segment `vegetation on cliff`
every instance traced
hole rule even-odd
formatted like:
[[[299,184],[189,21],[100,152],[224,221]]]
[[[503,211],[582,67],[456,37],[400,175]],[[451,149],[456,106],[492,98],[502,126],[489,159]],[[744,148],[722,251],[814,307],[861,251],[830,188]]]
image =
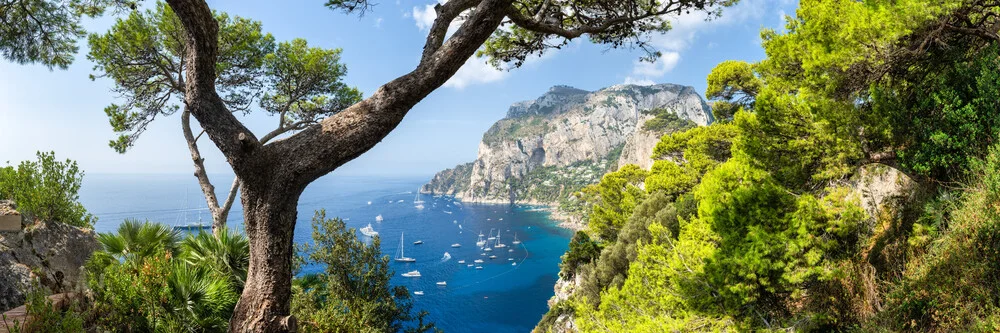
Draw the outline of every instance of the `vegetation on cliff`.
[[[654,151],[658,166],[646,173],[629,166],[605,175],[601,183],[582,191],[591,209],[586,235],[577,235],[564,260],[562,278],[578,281],[572,296],[554,305],[537,330],[553,330],[569,314],[577,330],[626,332],[674,330],[819,331],[995,331],[998,326],[998,249],[997,207],[1000,158],[994,113],[1000,106],[997,81],[997,4],[987,1],[803,1],[783,32],[763,31],[766,59],[754,64],[731,61],[720,64],[707,78],[718,124],[664,136]],[[884,174],[901,170],[918,183],[917,188],[898,188],[906,199],[889,204],[860,189],[871,172]]]

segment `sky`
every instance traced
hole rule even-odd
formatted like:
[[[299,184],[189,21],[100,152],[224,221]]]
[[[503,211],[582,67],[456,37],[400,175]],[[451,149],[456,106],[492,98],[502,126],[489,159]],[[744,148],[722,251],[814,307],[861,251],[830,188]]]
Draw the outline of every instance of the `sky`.
[[[670,18],[673,30],[652,37],[653,44],[664,56],[654,64],[639,62],[639,50],[611,49],[579,38],[566,47],[529,60],[523,67],[504,72],[486,65],[484,59],[472,59],[448,82],[414,107],[393,132],[368,152],[333,172],[340,175],[430,176],[437,171],[474,160],[482,134],[505,114],[512,102],[536,99],[554,85],[567,85],[591,91],[618,84],[672,83],[692,86],[703,95],[706,76],[715,65],[724,60],[758,61],[764,57],[759,38],[761,28],[782,29],[785,15],[794,13],[797,0],[741,0],[737,6],[725,9],[721,18],[706,21],[702,13]],[[21,65],[0,59],[0,165],[33,159],[36,151],[55,151],[57,158],[75,160],[86,173],[117,174],[177,174],[194,172],[181,131],[179,113],[155,120],[128,153],[118,154],[106,144],[115,136],[102,109],[117,101],[109,79],[89,79],[94,64],[86,59],[86,42],[82,40],[75,62],[66,70],[51,70],[41,65]],[[412,70],[418,62],[427,30],[434,18],[433,1],[385,0],[363,15],[349,15],[327,9],[321,1],[208,0],[212,9],[261,21],[266,32],[271,32],[278,41],[305,38],[311,46],[343,49],[341,61],[349,67],[344,82],[366,93],[374,91],[382,84]],[[208,173],[232,173],[221,154],[206,140],[201,145]],[[241,118],[258,136],[276,127],[277,120],[259,112]],[[115,17],[108,16],[84,21],[88,32],[104,33],[113,24]]]

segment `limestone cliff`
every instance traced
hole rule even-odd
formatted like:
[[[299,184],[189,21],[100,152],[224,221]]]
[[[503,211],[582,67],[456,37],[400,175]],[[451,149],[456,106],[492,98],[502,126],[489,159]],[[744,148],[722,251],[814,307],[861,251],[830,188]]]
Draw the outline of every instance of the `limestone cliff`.
[[[650,151],[666,130],[654,131],[643,130],[643,124],[654,116],[645,111],[660,108],[670,110],[680,118],[689,120],[698,125],[707,125],[713,121],[709,107],[692,87],[668,84],[650,86],[618,85],[592,92],[564,86],[555,86],[536,100],[513,103],[505,117],[493,125],[484,135],[475,161],[439,173],[421,190],[426,193],[453,195],[462,200],[471,202],[553,204],[586,185],[597,182],[603,174],[627,163],[637,164],[646,168],[651,167]]]

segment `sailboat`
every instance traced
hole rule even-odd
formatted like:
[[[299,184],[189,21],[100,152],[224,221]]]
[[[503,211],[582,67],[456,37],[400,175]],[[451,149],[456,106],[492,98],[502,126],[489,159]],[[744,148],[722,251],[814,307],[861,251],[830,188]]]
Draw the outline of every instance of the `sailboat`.
[[[211,225],[206,225],[202,222],[201,218],[201,214],[199,211],[199,219],[197,223],[192,224],[187,222],[187,218],[189,209],[187,204],[188,202],[188,193],[186,190],[185,195],[185,208],[182,214],[184,218],[184,224],[178,225],[173,226],[173,230],[195,231],[199,231],[207,229],[211,229]]]
[[[477,247],[483,247],[486,243],[486,242],[483,238],[484,235],[480,232],[478,239],[476,243]]]
[[[512,244],[516,245],[521,244],[521,241],[518,240],[517,235],[515,232],[514,242],[513,240]]]
[[[506,246],[505,244],[501,243],[500,242],[500,230],[498,230],[498,233],[496,237],[496,243],[494,246],[494,248],[505,248]]]
[[[420,192],[419,188],[418,188],[414,202],[414,204],[422,204],[426,201],[421,200],[420,196]]]
[[[414,262],[417,261],[413,258],[406,257],[404,252],[404,248],[403,233],[401,233],[401,235],[400,244],[395,257],[394,260],[398,262]]]
[[[373,228],[370,223],[365,227],[361,228],[359,231],[364,235],[370,237],[374,237],[379,235],[379,233],[373,229]]]
[[[493,229],[491,228],[489,235],[487,239],[491,241],[496,239],[496,237],[492,235],[492,233]]]

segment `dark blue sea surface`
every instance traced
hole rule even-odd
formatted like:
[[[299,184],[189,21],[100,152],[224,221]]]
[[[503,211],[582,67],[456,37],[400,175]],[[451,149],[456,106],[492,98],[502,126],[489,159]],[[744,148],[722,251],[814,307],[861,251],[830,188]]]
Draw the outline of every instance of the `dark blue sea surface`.
[[[450,197],[422,195],[424,209],[417,209],[415,202],[417,189],[426,179],[414,178],[353,177],[332,175],[321,178],[309,186],[301,196],[294,240],[299,243],[311,242],[311,220],[315,210],[326,209],[328,217],[342,217],[349,227],[359,229],[370,224],[379,234],[383,254],[393,257],[398,250],[402,235],[405,255],[417,260],[413,263],[392,262],[391,267],[396,271],[392,283],[405,286],[412,292],[423,291],[424,295],[414,297],[415,308],[429,311],[428,319],[447,332],[529,332],[547,310],[546,302],[553,294],[560,256],[566,251],[571,232],[556,226],[547,213],[527,206],[470,204],[460,203]],[[200,220],[210,225],[210,215],[195,179],[189,175],[86,175],[80,198],[88,210],[100,218],[94,228],[99,232],[111,232],[126,218],[146,219],[173,225],[191,224]],[[479,234],[487,234],[500,232],[501,240],[507,247],[485,252],[475,245]],[[238,198],[228,221],[231,228],[242,229],[242,211]],[[232,177],[215,176],[218,195],[223,200]],[[418,269],[420,278],[405,278],[400,274]],[[477,259],[483,259],[482,270],[467,266]],[[316,272],[322,267],[304,267],[304,272]],[[522,243],[518,245],[511,244],[515,235]],[[446,281],[447,287],[436,286],[437,281]],[[413,245],[416,240],[424,241],[422,245]],[[454,243],[462,244],[460,248],[451,248]],[[375,221],[380,214],[383,222]]]

